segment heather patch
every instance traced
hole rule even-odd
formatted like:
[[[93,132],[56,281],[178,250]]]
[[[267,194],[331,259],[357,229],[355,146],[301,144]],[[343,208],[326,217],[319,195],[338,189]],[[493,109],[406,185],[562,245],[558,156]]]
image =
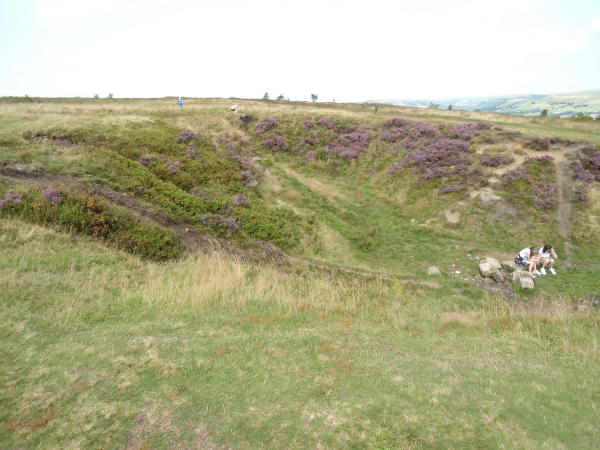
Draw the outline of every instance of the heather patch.
[[[481,159],[481,165],[488,167],[497,167],[501,165],[505,165],[510,164],[513,160],[508,157],[499,155],[491,156],[486,152],[484,152]]]
[[[288,150],[289,146],[286,140],[282,137],[276,134],[270,134],[265,137],[261,143],[264,148],[271,149],[275,153],[282,152]]]
[[[522,167],[508,171],[502,176],[502,185],[505,189],[510,200],[514,203],[525,208],[532,208],[540,210],[552,210],[556,209],[558,202],[558,188],[556,182],[556,170],[551,156],[544,156],[535,158],[527,158]]]
[[[588,202],[588,192],[591,186],[596,182],[600,182],[600,151],[589,145],[579,150],[579,157],[571,162],[570,167],[572,172],[573,178],[577,184],[572,197],[573,202],[584,203]]]
[[[187,142],[195,140],[195,141],[203,139],[203,136],[199,133],[197,134],[192,131],[188,129],[186,130],[181,132],[178,138],[177,139],[178,142],[187,143]]]
[[[453,126],[448,133],[448,137],[458,139],[465,141],[469,141],[476,137],[480,135],[482,130],[489,130],[492,128],[492,124],[485,122],[481,122],[477,123],[471,123],[457,124]]]
[[[546,138],[537,137],[533,137],[525,141],[524,147],[539,151],[548,151],[551,147],[551,143],[550,139]]]
[[[279,126],[279,122],[276,119],[272,118],[268,118],[263,121],[255,125],[255,134],[258,135],[262,135],[268,131]]]

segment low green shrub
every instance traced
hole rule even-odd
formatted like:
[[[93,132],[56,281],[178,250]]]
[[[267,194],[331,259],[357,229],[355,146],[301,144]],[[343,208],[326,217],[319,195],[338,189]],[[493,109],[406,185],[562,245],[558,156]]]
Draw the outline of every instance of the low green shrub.
[[[154,225],[140,224],[132,217],[126,213],[109,206],[97,196],[82,192],[67,190],[60,191],[54,190],[53,198],[36,189],[18,192],[20,202],[6,202],[0,210],[0,217],[15,217],[28,222],[54,226],[61,230],[77,236],[84,235],[114,246],[121,250],[137,255],[144,259],[156,261],[162,261],[178,258],[183,252],[183,246],[173,233]],[[0,195],[4,197],[8,194],[3,190]]]

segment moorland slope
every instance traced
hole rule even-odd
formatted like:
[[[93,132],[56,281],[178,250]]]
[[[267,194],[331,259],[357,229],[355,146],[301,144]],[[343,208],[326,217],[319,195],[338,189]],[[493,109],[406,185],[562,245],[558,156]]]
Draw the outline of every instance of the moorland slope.
[[[383,106],[377,113],[367,104],[316,104],[270,101],[240,101],[239,116],[230,113],[228,99],[191,99],[180,109],[174,100],[55,99],[40,109],[33,99],[4,99],[0,104],[0,226],[2,305],[2,399],[0,439],[14,447],[175,448],[309,448],[588,447],[597,442],[597,361],[600,213],[600,123],[574,120]],[[478,258],[510,259],[524,246],[552,243],[559,255],[557,274],[537,278],[533,293],[478,276]],[[428,277],[428,266],[439,266],[442,276]]]

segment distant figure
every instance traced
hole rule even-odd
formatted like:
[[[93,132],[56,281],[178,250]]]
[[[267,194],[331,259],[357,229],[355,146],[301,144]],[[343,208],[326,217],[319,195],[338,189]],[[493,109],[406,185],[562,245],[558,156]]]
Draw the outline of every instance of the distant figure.
[[[237,112],[238,104],[235,104],[230,107],[232,108],[230,108],[233,113],[237,115]]]
[[[41,98],[38,103],[39,104],[39,108],[43,109],[45,105],[43,100]]]
[[[181,97],[179,97],[178,102],[179,107],[183,108],[183,101]]]
[[[379,105],[375,105],[375,113],[377,114],[379,110]]]

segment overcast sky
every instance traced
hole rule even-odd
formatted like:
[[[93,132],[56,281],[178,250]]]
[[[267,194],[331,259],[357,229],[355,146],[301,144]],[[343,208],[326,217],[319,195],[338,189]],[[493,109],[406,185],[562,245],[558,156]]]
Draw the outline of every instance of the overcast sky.
[[[312,92],[322,101],[350,102],[384,98],[400,99],[532,93],[556,93],[600,88],[600,0],[306,0],[0,0],[0,95],[105,97],[111,92],[116,97],[161,97],[165,96],[261,98],[266,91],[273,98],[281,94],[292,100],[309,100]]]

